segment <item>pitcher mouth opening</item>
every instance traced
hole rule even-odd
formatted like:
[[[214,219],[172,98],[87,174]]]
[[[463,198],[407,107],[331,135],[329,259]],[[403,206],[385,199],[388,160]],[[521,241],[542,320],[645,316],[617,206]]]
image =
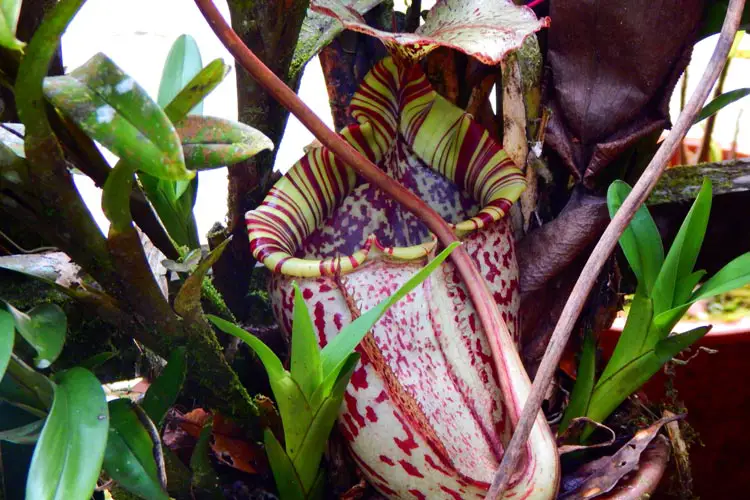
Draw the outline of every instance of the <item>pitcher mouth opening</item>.
[[[345,127],[340,133],[354,148],[390,173],[409,167],[402,164],[382,165],[400,155],[391,153],[402,148],[428,169],[444,178],[478,204],[479,210],[472,216],[452,225],[457,235],[462,237],[504,217],[526,186],[523,174],[483,127],[469,115],[436,93],[418,65],[403,68],[387,57],[378,63],[366,76],[352,100],[349,110],[358,123]],[[357,174],[323,146],[311,150],[274,186],[260,207],[245,214],[251,249],[255,258],[274,272],[297,277],[311,277],[349,273],[371,258],[410,260],[425,258],[435,247],[437,239],[430,233],[418,244],[397,246],[370,232],[350,250],[339,255],[308,259],[301,250],[310,236],[323,227],[344,202],[362,183]]]

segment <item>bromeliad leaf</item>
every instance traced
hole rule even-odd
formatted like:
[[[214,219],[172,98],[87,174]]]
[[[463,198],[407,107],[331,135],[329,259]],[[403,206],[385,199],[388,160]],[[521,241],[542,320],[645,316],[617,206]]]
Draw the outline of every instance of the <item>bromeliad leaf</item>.
[[[105,394],[97,378],[85,369],[74,368],[61,374],[56,385],[53,405],[35,449],[26,484],[26,498],[38,500],[67,499],[72,500],[86,500],[92,495],[100,472],[106,447],[109,419]]]
[[[204,170],[218,168],[234,164],[251,157],[264,150],[273,150],[273,143],[269,138],[259,131],[241,123],[214,117],[190,116],[176,124],[177,131],[181,139],[184,153],[185,163],[189,169],[198,170]]]
[[[184,34],[176,39],[169,52],[163,68],[157,99],[157,103],[162,107],[166,107],[180,92],[202,69],[202,58],[197,44],[192,36]],[[192,108],[192,113],[202,115],[202,99]]]
[[[162,458],[161,443],[152,422],[147,422],[151,429],[147,429],[132,403],[126,399],[117,399],[109,403],[109,429],[103,465],[105,472],[126,489],[146,499],[165,500],[169,498],[166,492],[166,478],[163,472],[164,468],[163,460],[158,463],[156,457]]]
[[[97,54],[82,66],[68,75],[44,79],[44,93],[53,105],[77,124],[90,136],[111,150],[122,159],[155,177],[171,180],[190,180],[195,174],[185,168],[180,141],[173,126],[162,110],[134,80],[127,75],[103,54]]]
[[[24,313],[15,308],[11,304],[5,303],[8,310],[15,320],[16,329],[22,336],[38,353],[34,361],[37,368],[44,369],[57,359],[61,352],[64,344],[67,327],[67,319],[65,313],[58,305],[49,303],[39,305]]]
[[[640,284],[642,283],[645,288],[646,295],[650,297],[655,282],[664,261],[664,250],[661,238],[655,223],[645,205],[639,208],[632,220],[621,236],[619,242],[628,262],[633,270]],[[607,201],[610,217],[613,217],[631,191],[631,187],[621,181],[616,181],[610,185],[607,195]]]
[[[266,451],[276,484],[281,498],[298,499],[304,499],[306,495],[303,487],[292,462],[282,446],[271,430],[267,428],[264,431],[264,443]]]
[[[395,33],[378,30],[369,26],[363,17],[341,0],[313,0],[310,9],[338,19],[348,29],[374,36],[383,42],[394,56],[414,62],[439,46],[450,47],[474,57],[486,64],[498,64],[505,54],[520,47],[525,37],[549,25],[549,18],[538,19],[531,9],[517,6],[510,0],[498,0],[491,2],[480,0],[439,0],[428,13],[423,24],[413,33]]]

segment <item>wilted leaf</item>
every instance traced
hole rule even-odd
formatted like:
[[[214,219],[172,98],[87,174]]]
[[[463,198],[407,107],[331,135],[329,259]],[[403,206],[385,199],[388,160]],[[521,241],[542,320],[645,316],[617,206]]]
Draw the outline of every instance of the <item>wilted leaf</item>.
[[[26,498],[37,500],[58,499],[83,500],[91,497],[100,473],[106,446],[109,421],[105,396],[98,379],[85,369],[74,368],[61,374],[56,385],[53,405],[35,449],[26,484]]]
[[[538,19],[534,13],[526,7],[517,6],[510,0],[496,0],[492,2],[477,0],[443,0],[436,3],[426,16],[424,24],[413,33],[395,33],[383,31],[368,26],[363,17],[340,0],[314,0],[311,4],[311,9],[336,18],[348,29],[374,36],[382,41],[394,55],[398,55],[411,62],[415,62],[439,46],[450,47],[474,57],[487,64],[498,64],[506,53],[520,47],[525,37],[549,25],[549,18]]]
[[[26,45],[15,37],[21,7],[22,0],[2,0],[0,3],[0,45],[13,50],[20,50]]]
[[[664,128],[668,123],[668,102],[677,79],[687,64],[693,35],[704,11],[704,2],[700,0],[671,0],[659,3],[658,7],[648,0],[632,0],[628,2],[598,1],[583,4],[576,0],[557,0],[550,3],[550,16],[554,21],[549,31],[548,61],[554,81],[548,142],[581,180],[586,176],[587,182],[640,138]],[[669,22],[665,22],[665,13],[680,13],[669,17]]]
[[[170,180],[190,180],[195,174],[185,168],[180,141],[173,126],[162,110],[137,83],[103,54],[97,54],[86,63],[68,75],[46,78],[44,82],[45,95],[59,110],[77,124],[90,136],[111,150],[122,159],[155,177]]]
[[[147,430],[132,403],[126,399],[117,399],[109,403],[110,422],[106,449],[103,465],[106,472],[124,488],[146,499],[165,500],[169,498],[166,492],[166,478],[163,473],[164,465],[161,456],[161,443],[152,422],[152,433]],[[155,457],[160,457],[159,464]]]
[[[202,311],[200,300],[203,280],[213,264],[218,260],[231,238],[227,238],[207,255],[198,265],[191,275],[187,278],[175,297],[174,304],[174,308],[177,313],[184,317],[193,317]]]
[[[557,442],[558,444],[558,454],[561,455],[578,451],[605,447],[610,446],[616,441],[616,433],[609,427],[586,417],[577,417],[570,420],[565,430],[558,434]],[[596,439],[595,434],[597,430],[601,430],[608,435],[607,439]],[[586,436],[586,444],[580,444],[584,435]]]
[[[182,142],[185,161],[188,168],[195,170],[207,170],[232,165],[251,157],[264,150],[273,150],[273,144],[269,138],[259,131],[247,125],[237,122],[220,118],[196,116],[191,115],[175,125]]]
[[[659,420],[647,428],[637,431],[633,438],[612,456],[604,457],[584,465],[572,474],[563,478],[558,499],[588,499],[597,497],[611,491],[624,476],[638,467],[640,458],[642,453],[656,436],[663,425],[677,419],[684,418],[684,414]]]
[[[48,368],[57,358],[62,351],[67,330],[67,319],[65,313],[58,305],[50,303],[41,304],[24,313],[16,309],[10,304],[5,304],[15,321],[16,329],[22,336],[38,353],[34,360],[36,367],[42,369]]]
[[[187,370],[186,357],[186,349],[183,347],[178,347],[171,352],[167,365],[159,376],[153,382],[150,386],[145,395],[141,406],[150,419],[159,427],[169,409],[175,402],[184,382]]]

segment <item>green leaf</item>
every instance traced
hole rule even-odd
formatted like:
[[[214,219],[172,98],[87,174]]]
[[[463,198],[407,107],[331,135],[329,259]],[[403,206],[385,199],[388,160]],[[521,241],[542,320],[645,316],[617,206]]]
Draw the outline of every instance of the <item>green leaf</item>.
[[[174,310],[180,315],[185,318],[194,318],[203,313],[200,301],[203,281],[211,267],[219,258],[232,238],[227,238],[215,248],[200,262],[191,275],[187,278],[174,299]]]
[[[146,499],[165,500],[169,498],[160,479],[159,467],[155,456],[161,457],[161,444],[159,440],[154,440],[151,433],[147,430],[130,401],[126,399],[118,399],[109,402],[109,426],[107,443],[104,457],[103,466],[108,475],[129,491]]]
[[[725,107],[741,99],[750,94],[750,88],[742,88],[726,92],[716,97],[703,108],[693,122],[694,125],[715,114]]]
[[[0,382],[0,399],[40,417],[45,417],[53,401],[54,390],[51,382],[48,378],[31,368],[16,356],[12,355],[7,367],[5,375]]]
[[[110,172],[103,188],[102,201],[102,209],[105,215],[111,224],[111,228],[117,232],[123,232],[132,225],[132,215],[130,209],[130,195],[132,190],[133,178],[135,171],[127,162],[119,161]]]
[[[657,227],[646,206],[642,205],[638,210],[628,226],[623,233],[619,241],[621,247],[629,264],[637,277],[639,284],[643,284],[649,297],[664,260],[664,251],[662,241]],[[607,195],[607,201],[610,217],[613,217],[631,191],[630,185],[618,180],[610,185]]]
[[[206,315],[207,319],[224,332],[239,338],[254,350],[265,367],[284,427],[285,440],[287,452],[293,457],[303,439],[312,418],[312,409],[307,399],[298,384],[284,368],[278,357],[261,340],[230,322],[212,315]]]
[[[150,386],[145,395],[141,406],[150,419],[158,426],[160,426],[164,417],[169,409],[175,402],[184,382],[187,370],[186,355],[186,351],[185,347],[178,347],[171,352],[167,365],[159,376]]]
[[[660,361],[663,364],[669,361],[677,355],[683,350],[687,348],[707,334],[710,330],[712,326],[703,326],[678,334],[673,334],[663,339],[657,343],[654,351],[656,356]]]
[[[101,469],[106,446],[109,421],[105,395],[97,378],[85,369],[74,368],[59,375],[52,407],[35,449],[27,480],[26,498],[30,500],[88,500],[94,491]]]
[[[750,283],[750,251],[731,261],[708,280],[692,295],[690,303],[704,299],[736,289]]]
[[[558,430],[558,434],[564,432],[568,427],[572,419],[585,415],[587,411],[595,383],[596,342],[592,333],[587,331],[583,344],[577,372],[577,378],[571,395],[569,404],[565,411]]]
[[[4,375],[12,354],[15,334],[14,321],[10,313],[0,310],[0,381]]]
[[[38,440],[41,430],[44,424],[44,418],[13,429],[0,431],[0,441],[5,441],[17,444],[33,444]]]
[[[689,295],[693,289],[685,291],[686,283],[681,283],[682,289],[677,288],[679,278],[691,275],[706,231],[711,207],[711,182],[706,178],[696,199],[682,224],[666,258],[655,284],[653,294],[655,315],[668,310],[680,304],[675,303],[675,297]]]
[[[20,0],[0,0],[0,46],[8,48],[12,50],[21,50],[26,45],[15,37],[22,1]]]
[[[336,367],[340,367],[342,363],[355,348],[362,339],[388,308],[402,298],[419,285],[438,267],[460,243],[454,242],[445,249],[424,267],[416,273],[390,297],[384,300],[377,305],[343,328],[321,351],[321,357],[323,368],[323,376],[327,377]]]
[[[294,303],[291,342],[291,355],[290,370],[292,378],[296,381],[308,401],[323,380],[320,353],[313,323],[299,287],[294,282]]]
[[[180,142],[174,127],[162,110],[137,83],[103,54],[97,54],[86,63],[68,75],[44,79],[44,92],[51,103],[81,128],[85,133],[111,150],[123,160],[156,177],[169,180],[188,180],[194,177],[195,173],[186,169]]]
[[[94,355],[88,358],[81,362],[78,366],[85,368],[92,371],[105,363],[111,359],[115,358],[119,353],[118,351],[106,351]]]
[[[22,336],[38,353],[34,360],[36,367],[42,369],[49,367],[58,357],[62,351],[67,329],[67,319],[63,310],[57,304],[47,303],[36,306],[26,313],[21,312],[6,302],[6,306],[15,320],[16,329]]]
[[[186,33],[177,38],[170,49],[163,68],[157,99],[157,103],[163,107],[167,106],[180,92],[202,69],[202,60],[199,48],[194,38]],[[191,112],[202,115],[202,104],[198,102]]]
[[[267,428],[264,431],[264,443],[269,462],[280,497],[285,500],[302,500],[306,498],[305,492],[292,462],[271,430]]]
[[[193,490],[197,493],[196,498],[214,498],[218,499],[222,498],[219,491],[220,483],[215,471],[212,466],[209,456],[210,450],[210,440],[212,433],[212,422],[209,420],[202,429],[197,442],[190,459],[190,468],[193,474],[191,481]]]
[[[676,304],[682,304],[686,302],[692,294],[698,284],[706,274],[706,270],[698,270],[686,276],[678,277],[676,286],[676,290],[674,302]]]
[[[352,352],[342,361],[340,365],[333,369],[325,378],[321,384],[312,396],[310,400],[310,404],[311,408],[318,408],[326,398],[330,396],[336,384],[342,379],[342,375],[354,370],[361,357],[357,352]]]
[[[186,165],[189,169],[200,170],[212,169],[232,165],[251,157],[264,150],[273,150],[273,143],[269,138],[259,131],[241,123],[214,117],[189,116],[175,125],[182,142]]]
[[[606,366],[599,379],[605,379],[635,358],[642,354],[647,343],[653,316],[653,302],[639,290],[634,296],[624,329]],[[653,342],[649,347],[653,348]]]
[[[207,65],[196,75],[189,82],[168,104],[164,105],[164,110],[168,118],[174,123],[181,121],[211,92],[221,83],[231,68],[220,59],[216,59]]]
[[[320,463],[332,428],[339,414],[345,391],[355,367],[357,363],[351,363],[347,365],[347,372],[342,372],[329,396],[316,411],[303,441],[296,455],[290,455],[297,474],[306,492],[311,491],[318,476]]]

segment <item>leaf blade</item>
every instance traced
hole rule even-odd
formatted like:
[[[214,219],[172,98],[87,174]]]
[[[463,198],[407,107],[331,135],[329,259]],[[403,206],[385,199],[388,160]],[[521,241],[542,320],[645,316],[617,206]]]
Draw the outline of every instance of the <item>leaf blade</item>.
[[[159,427],[168,410],[175,402],[184,382],[187,373],[186,352],[186,347],[178,347],[172,351],[167,364],[163,371],[154,381],[147,390],[141,405],[147,416]]]
[[[42,369],[49,367],[59,356],[64,346],[67,329],[67,319],[65,313],[58,305],[50,303],[41,304],[33,308],[26,313],[21,312],[6,301],[6,307],[15,320],[16,329],[21,335],[38,353],[34,360],[36,367]]]

